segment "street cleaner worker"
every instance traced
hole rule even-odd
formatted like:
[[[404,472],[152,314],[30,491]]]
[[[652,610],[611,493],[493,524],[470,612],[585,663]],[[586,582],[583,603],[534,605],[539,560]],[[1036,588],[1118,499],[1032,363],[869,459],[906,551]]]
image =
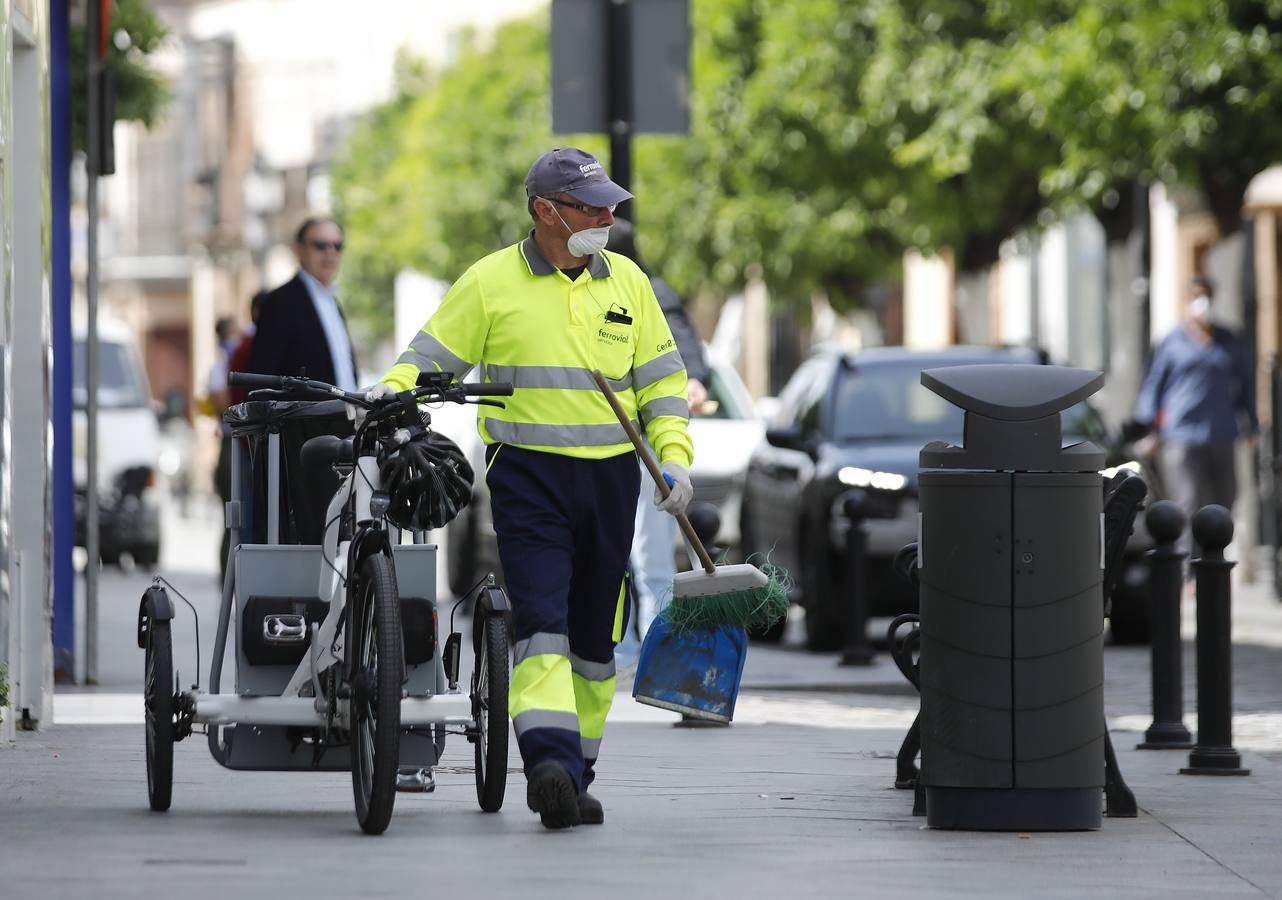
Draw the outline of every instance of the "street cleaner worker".
[[[686,370],[647,276],[630,259],[604,250],[616,204],[633,196],[610,179],[596,158],[577,148],[555,148],[536,159],[526,178],[527,208],[535,225],[525,240],[480,259],[454,283],[438,309],[368,398],[373,400],[414,386],[420,371],[449,371],[459,378],[481,360],[484,380],[515,385],[505,409],[479,406],[478,430],[486,445],[487,480],[499,553],[512,606],[515,645],[509,707],[527,779],[527,803],[548,829],[603,822],[603,805],[589,793],[615,688],[614,645],[624,632],[627,606],[625,584],[640,478],[637,454],[591,374],[599,368],[647,436],[673,486],[667,500],[655,504],[674,515],[683,512],[693,494],[688,473],[694,451],[689,437]]]

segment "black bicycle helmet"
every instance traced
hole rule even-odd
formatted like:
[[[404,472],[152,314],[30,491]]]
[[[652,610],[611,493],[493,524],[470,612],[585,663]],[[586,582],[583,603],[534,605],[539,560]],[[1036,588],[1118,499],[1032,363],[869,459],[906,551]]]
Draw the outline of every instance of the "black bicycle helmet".
[[[442,527],[457,516],[470,501],[472,494],[473,470],[459,447],[447,437],[435,432],[426,432],[384,453],[380,461],[381,488],[390,496],[390,507],[385,517],[399,528],[416,531]]]

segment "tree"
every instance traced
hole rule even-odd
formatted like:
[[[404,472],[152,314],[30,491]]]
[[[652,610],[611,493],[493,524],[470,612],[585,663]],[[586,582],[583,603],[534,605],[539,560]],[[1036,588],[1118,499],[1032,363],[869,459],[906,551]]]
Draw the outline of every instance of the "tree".
[[[118,121],[138,121],[150,127],[169,103],[169,91],[165,77],[148,66],[147,57],[158,49],[169,34],[145,0],[114,0],[111,11],[107,64],[110,70],[115,93],[115,116]],[[87,144],[87,65],[86,30],[83,22],[72,26],[69,32],[72,150],[84,152]]]
[[[1232,224],[1247,180],[1282,152],[1282,59],[1278,0],[1178,0],[1146,5],[1123,0],[793,0],[692,0],[691,133],[680,137],[640,136],[635,142],[638,231],[647,259],[684,294],[733,291],[759,271],[776,299],[806,307],[813,291],[822,289],[839,308],[858,304],[870,283],[896,274],[904,248],[951,249],[962,270],[985,270],[1005,239],[1075,210],[1092,209],[1114,241],[1129,233],[1133,185],[1159,179],[1201,185],[1223,226]],[[519,238],[526,228],[521,183],[530,161],[549,145],[575,143],[600,153],[603,137],[550,135],[546,14],[501,27],[489,43],[471,36],[453,65],[421,75],[358,129],[334,175],[339,208],[350,227],[346,289],[381,334],[389,329],[391,278],[405,266],[451,280],[480,255]]]
[[[450,281],[480,257],[520,239],[529,227],[522,184],[531,162],[552,144],[546,25],[541,19],[510,22],[496,30],[491,42],[484,42],[474,33],[464,34],[457,58],[450,66],[436,72],[420,63],[408,67],[414,77],[401,79],[398,95],[365,118],[341,153],[333,172],[336,212],[345,223],[348,235],[344,274],[345,295],[352,312],[371,336],[383,337],[391,333],[392,285],[396,272],[407,267]],[[599,151],[601,139],[585,143]]]

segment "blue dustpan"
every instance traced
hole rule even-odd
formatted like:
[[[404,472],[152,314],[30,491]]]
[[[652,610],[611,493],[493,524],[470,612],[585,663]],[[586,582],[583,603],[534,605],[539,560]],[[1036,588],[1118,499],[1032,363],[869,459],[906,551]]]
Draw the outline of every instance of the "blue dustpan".
[[[638,702],[683,713],[688,716],[726,723],[732,719],[749,642],[745,631],[737,626],[727,625],[711,630],[701,630],[679,634],[670,630],[666,619],[661,613],[648,629],[641,650],[633,686],[633,696]]]

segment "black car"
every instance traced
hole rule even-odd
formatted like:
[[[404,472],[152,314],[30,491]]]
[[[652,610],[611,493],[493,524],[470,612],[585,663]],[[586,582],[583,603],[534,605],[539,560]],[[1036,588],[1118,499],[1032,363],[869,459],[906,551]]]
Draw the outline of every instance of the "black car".
[[[847,492],[862,488],[877,516],[866,520],[867,546],[866,582],[869,616],[886,616],[916,610],[917,597],[906,581],[892,571],[892,558],[901,547],[917,539],[918,517],[917,485],[918,455],[923,445],[934,440],[961,441],[963,412],[919,384],[922,369],[969,364],[1043,364],[1045,356],[1032,348],[962,347],[922,352],[899,347],[876,348],[852,354],[839,350],[821,350],[800,366],[780,394],[778,411],[748,467],[740,523],[744,552],[787,569],[794,581],[794,600],[804,605],[807,645],[814,650],[836,650],[843,646],[846,597],[843,567],[847,520],[841,506]],[[1065,443],[1089,440],[1106,449],[1111,441],[1101,417],[1084,402],[1063,412]],[[761,637],[778,638],[782,630]]]

